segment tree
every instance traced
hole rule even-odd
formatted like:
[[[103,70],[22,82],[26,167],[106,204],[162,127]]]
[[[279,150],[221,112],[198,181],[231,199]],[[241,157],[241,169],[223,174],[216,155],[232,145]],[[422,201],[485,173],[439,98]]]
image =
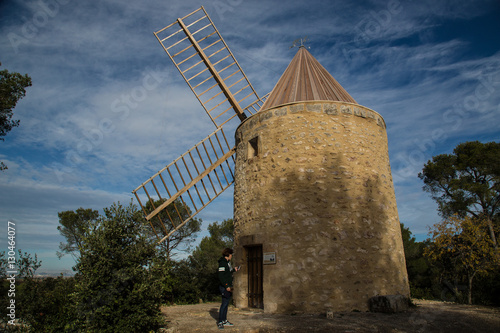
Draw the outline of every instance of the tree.
[[[11,280],[12,275],[7,276],[6,273],[13,270],[11,266],[12,262],[8,261],[4,252],[0,253],[0,263],[2,276],[2,280],[0,286],[0,306],[5,309],[10,305],[10,301],[14,299],[16,307],[15,317],[22,318],[22,321],[30,326],[36,326],[36,318],[31,310],[33,309],[33,303],[38,299],[38,295],[32,291],[36,283],[35,274],[36,270],[41,266],[41,261],[39,261],[36,254],[33,256],[28,253],[18,249],[18,256],[15,262],[15,269],[17,273],[14,280]],[[0,327],[9,327],[8,322],[14,318],[3,315],[0,319]],[[15,283],[15,289],[12,290],[11,283]]]
[[[438,210],[445,219],[455,214],[461,217],[470,216],[479,221],[486,220],[490,237],[496,249],[498,249],[497,237],[495,230],[500,222],[500,143],[490,142],[485,144],[476,141],[459,144],[454,150],[452,154],[443,154],[435,156],[425,164],[422,172],[417,176],[424,181],[424,190],[430,193],[432,197],[438,204]]]
[[[233,237],[234,228],[233,219],[227,219],[220,223],[214,222],[208,226],[209,236],[203,238],[200,243],[189,257],[188,259],[192,268],[197,281],[196,283],[201,291],[200,296],[205,299],[209,299],[218,293],[218,278],[216,273],[218,265],[217,261],[221,256],[222,250],[227,247],[233,247],[234,235]]]
[[[39,261],[35,252],[34,258],[28,253],[24,251],[24,255],[21,250],[18,250],[18,258],[16,264],[18,272],[17,277],[26,279],[29,278],[33,278],[37,269],[41,267],[42,261]]]
[[[19,100],[25,96],[26,92],[25,88],[32,85],[31,79],[27,74],[23,75],[15,72],[10,72],[7,70],[1,70],[0,73],[0,141],[4,141],[4,136],[15,127],[19,126],[20,120],[12,120],[13,110]],[[0,161],[0,170],[4,170],[8,168],[4,163]]]
[[[131,204],[125,208],[118,203],[104,209],[105,216],[100,217],[98,225],[94,231],[83,239],[80,257],[77,264],[75,295],[79,320],[80,330],[88,332],[145,332],[158,329],[162,322],[160,308],[160,289],[154,279],[155,274],[151,272],[156,253],[155,246],[145,235],[143,220],[137,220],[137,209]]]
[[[174,229],[173,223],[177,226],[190,216],[191,214],[190,208],[177,199],[176,201],[169,205],[155,217],[148,222],[144,221],[144,223],[147,223],[151,226],[145,230],[151,239],[163,238]],[[202,223],[201,219],[192,218],[187,223],[158,245],[160,251],[165,255],[167,259],[170,259],[173,250],[182,251],[186,252],[190,250],[190,245],[196,240],[196,234],[200,231],[201,223]],[[154,202],[154,206],[157,207],[161,205],[165,200],[159,200]],[[150,202],[147,202],[146,207],[146,211],[152,211],[152,206]],[[160,223],[159,219],[161,219],[163,226]],[[172,220],[173,224],[168,222]]]
[[[412,297],[419,298],[431,298],[432,280],[432,274],[430,265],[426,257],[424,257],[424,250],[427,245],[427,242],[417,242],[415,238],[412,235],[411,231],[402,223],[400,223],[407,270],[411,293]]]
[[[31,329],[30,332],[79,332],[75,322],[76,313],[73,301],[74,283],[74,277],[65,278],[60,276],[56,278],[33,279],[33,278],[23,280],[16,293],[16,297],[19,303],[18,306],[17,316]]]
[[[57,256],[60,258],[66,254],[71,254],[75,260],[79,258],[84,239],[90,235],[97,227],[99,212],[96,210],[80,208],[75,211],[64,211],[58,213],[59,221],[61,225],[57,227],[62,236],[66,237],[67,243],[60,243],[59,247],[62,252],[57,252]]]
[[[472,304],[472,285],[475,276],[487,273],[498,267],[500,263],[499,259],[494,248],[492,239],[487,236],[487,220],[484,218],[477,219],[466,216],[462,217],[454,215],[439,223],[436,223],[430,230],[431,239],[432,243],[425,249],[425,255],[434,261],[440,263],[445,273],[456,279],[465,274],[467,278],[468,294],[468,304]]]

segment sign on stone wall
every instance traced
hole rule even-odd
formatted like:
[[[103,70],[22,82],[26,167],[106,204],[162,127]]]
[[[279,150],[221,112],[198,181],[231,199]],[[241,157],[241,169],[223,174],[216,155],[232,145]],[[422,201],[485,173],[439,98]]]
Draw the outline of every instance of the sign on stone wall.
[[[275,252],[267,252],[263,253],[263,264],[276,264],[276,256]]]

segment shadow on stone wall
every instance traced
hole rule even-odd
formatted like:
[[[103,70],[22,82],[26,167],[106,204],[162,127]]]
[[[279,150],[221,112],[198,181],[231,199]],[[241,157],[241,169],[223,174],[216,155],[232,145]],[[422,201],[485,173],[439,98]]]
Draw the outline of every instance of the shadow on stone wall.
[[[279,244],[278,257],[284,270],[281,275],[274,276],[270,284],[276,287],[268,297],[274,298],[283,312],[303,311],[312,312],[361,310],[368,310],[368,299],[374,295],[395,294],[404,289],[401,269],[405,270],[402,244],[396,239],[401,237],[395,199],[390,175],[378,174],[369,167],[363,167],[363,163],[370,164],[370,158],[354,153],[327,152],[319,156],[314,152],[310,152],[305,156],[295,156],[300,166],[293,171],[285,165],[279,178],[273,180],[272,188],[285,197],[281,214],[274,214],[278,222],[268,221],[269,231],[277,234]],[[313,163],[320,160],[324,163]]]

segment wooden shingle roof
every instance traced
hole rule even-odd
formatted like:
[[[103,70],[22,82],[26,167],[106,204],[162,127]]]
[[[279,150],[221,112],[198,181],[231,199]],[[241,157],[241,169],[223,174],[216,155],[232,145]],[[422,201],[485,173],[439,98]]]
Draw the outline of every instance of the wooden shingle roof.
[[[346,102],[357,103],[337,81],[333,77],[311,54],[305,47],[300,47],[298,51],[281,77],[261,109],[262,110],[275,107],[283,104],[303,101],[320,100],[342,101]]]

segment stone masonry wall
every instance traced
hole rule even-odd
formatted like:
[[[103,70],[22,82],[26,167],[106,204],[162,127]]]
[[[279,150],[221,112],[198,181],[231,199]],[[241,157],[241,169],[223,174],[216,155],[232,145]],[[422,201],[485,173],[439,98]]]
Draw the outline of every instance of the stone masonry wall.
[[[276,265],[263,265],[264,311],[269,312],[298,312],[323,313],[330,311],[368,310],[368,299],[373,296],[399,294],[410,297],[397,209],[389,162],[387,139],[384,120],[377,112],[356,104],[325,101],[315,101],[287,105],[259,112],[242,123],[236,132],[237,155],[236,160],[234,206],[235,240],[235,263],[242,266],[242,270],[235,274],[235,290],[234,297],[237,307],[248,307],[248,285],[245,246],[262,244],[263,252],[276,252]]]

